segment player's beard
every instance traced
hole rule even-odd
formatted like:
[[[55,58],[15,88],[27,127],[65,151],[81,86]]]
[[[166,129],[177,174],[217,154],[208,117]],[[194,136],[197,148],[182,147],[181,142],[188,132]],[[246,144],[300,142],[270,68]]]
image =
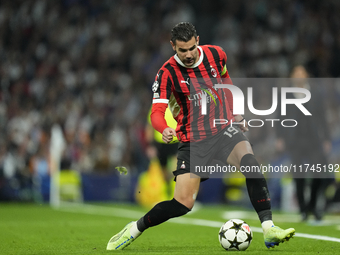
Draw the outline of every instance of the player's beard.
[[[197,51],[195,56],[191,58],[187,58],[182,61],[184,64],[185,65],[188,67],[189,67],[193,65],[197,62],[198,58],[198,53]]]
[[[195,59],[193,58],[189,59],[186,59],[184,60],[184,64],[187,66],[191,66],[195,63]]]
[[[184,59],[183,64],[189,67],[190,66],[191,66],[197,62],[198,58],[198,52],[195,57],[189,58]]]

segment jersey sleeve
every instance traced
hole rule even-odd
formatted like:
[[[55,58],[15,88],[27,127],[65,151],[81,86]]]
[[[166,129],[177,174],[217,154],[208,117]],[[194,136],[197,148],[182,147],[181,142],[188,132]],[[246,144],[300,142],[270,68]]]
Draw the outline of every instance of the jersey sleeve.
[[[164,130],[164,129],[168,127],[167,123],[164,117],[167,106],[167,104],[161,103],[156,103],[152,105],[152,106],[150,118],[151,118],[151,123],[155,130],[162,134]]]
[[[155,78],[155,80],[152,86],[153,96],[153,104],[158,103],[163,103],[168,104],[171,94],[171,89],[172,81],[171,77],[168,73],[168,71],[164,71],[163,69],[160,69]]]
[[[167,123],[165,119],[165,112],[168,105],[171,94],[171,86],[172,84],[171,79],[167,72],[162,69],[160,69],[156,76],[155,80],[152,86],[153,97],[151,113],[151,124],[158,132],[163,133],[164,129],[168,127]]]
[[[222,58],[221,61],[222,69],[221,74],[220,74],[222,78],[230,78],[227,68],[226,64],[227,60],[227,56],[223,48],[221,46],[220,48],[221,52],[220,57]]]

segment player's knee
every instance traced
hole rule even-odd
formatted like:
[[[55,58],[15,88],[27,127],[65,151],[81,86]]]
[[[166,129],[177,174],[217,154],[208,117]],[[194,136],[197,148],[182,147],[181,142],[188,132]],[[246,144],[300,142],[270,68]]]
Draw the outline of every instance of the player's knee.
[[[195,201],[196,200],[191,199],[187,199],[189,200],[186,200],[184,205],[190,210],[193,208]]]
[[[190,210],[193,208],[196,198],[195,196],[188,196],[183,195],[179,196],[173,198],[175,199],[180,203]]]
[[[249,153],[250,154],[246,154],[241,158],[240,165],[243,166],[255,166],[259,165],[254,155]]]
[[[179,201],[178,202],[175,198],[170,201],[172,204],[172,210],[175,210],[176,212],[176,216],[180,216],[184,215],[192,210],[184,204]]]
[[[262,178],[263,176],[262,172],[261,171],[260,166],[258,162],[253,154],[245,154],[242,158],[240,162],[240,169],[243,175],[247,178]]]

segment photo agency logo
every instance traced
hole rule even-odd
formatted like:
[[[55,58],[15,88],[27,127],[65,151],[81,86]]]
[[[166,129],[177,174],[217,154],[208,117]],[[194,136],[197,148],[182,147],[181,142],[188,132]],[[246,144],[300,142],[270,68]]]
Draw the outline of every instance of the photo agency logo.
[[[228,89],[232,93],[233,99],[233,115],[245,115],[245,102],[246,100],[249,112],[257,116],[270,116],[276,111],[279,105],[279,97],[280,99],[280,116],[287,116],[287,105],[294,105],[306,116],[310,116],[312,115],[308,109],[303,105],[311,99],[311,94],[309,90],[305,88],[295,87],[271,87],[272,104],[269,109],[262,110],[254,108],[253,93],[253,87],[247,87],[247,97],[245,98],[244,94],[240,88],[236,85],[226,84],[215,84],[209,89],[200,88],[202,91],[197,99],[200,100],[201,112],[202,115],[207,115],[207,107],[212,99],[214,103],[217,106],[216,98],[218,98],[220,104],[222,107],[222,101],[217,92],[218,89]],[[273,128],[277,122],[284,127],[294,127],[298,125],[298,119],[292,119],[264,118],[262,117],[257,119],[249,119],[247,122],[249,127],[260,127],[264,126],[266,122],[270,123]],[[213,121],[213,126],[229,123],[227,119],[215,119]],[[232,119],[229,124],[245,125],[245,122],[232,122]],[[289,94],[299,95],[298,97],[288,98]],[[280,90],[280,97],[279,94],[279,88]]]

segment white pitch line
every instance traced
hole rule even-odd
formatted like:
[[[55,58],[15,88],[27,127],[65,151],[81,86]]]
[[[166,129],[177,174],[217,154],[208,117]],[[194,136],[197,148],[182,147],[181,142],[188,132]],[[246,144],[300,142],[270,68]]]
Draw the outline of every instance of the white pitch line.
[[[244,218],[250,220],[258,220],[258,217],[255,212],[247,211],[226,211],[221,214],[222,218],[226,220],[235,218],[242,219]],[[281,222],[299,223],[300,222],[300,215],[298,214],[276,214],[274,220],[276,223]],[[310,221],[308,224],[316,226],[332,226],[336,225],[340,223],[340,217],[338,216],[327,215],[323,221],[318,223],[316,222]]]
[[[125,209],[100,206],[85,204],[79,204],[69,206],[71,205],[62,206],[58,208],[54,208],[61,211],[78,213],[81,212],[83,213],[96,215],[113,216],[127,218],[138,219],[144,215],[144,214],[145,213],[136,211]]]
[[[327,241],[340,242],[340,238],[331,237],[327,236],[318,235],[314,235],[302,233],[296,233],[295,236],[300,237],[312,239],[322,240]]]
[[[144,213],[140,211],[136,211],[127,209],[116,208],[100,206],[94,205],[83,204],[75,206],[63,206],[55,209],[62,211],[76,213],[83,213],[97,215],[114,216],[123,218],[138,219],[144,215]],[[169,222],[180,224],[184,224],[200,226],[220,228],[224,222],[215,221],[200,219],[183,217],[181,218],[174,218],[169,220]],[[296,233],[295,236],[305,238],[317,240],[322,240],[326,241],[339,242],[340,244],[340,238],[319,235],[315,235],[302,233]],[[251,227],[252,231],[255,232],[262,233],[262,228],[255,227]]]

